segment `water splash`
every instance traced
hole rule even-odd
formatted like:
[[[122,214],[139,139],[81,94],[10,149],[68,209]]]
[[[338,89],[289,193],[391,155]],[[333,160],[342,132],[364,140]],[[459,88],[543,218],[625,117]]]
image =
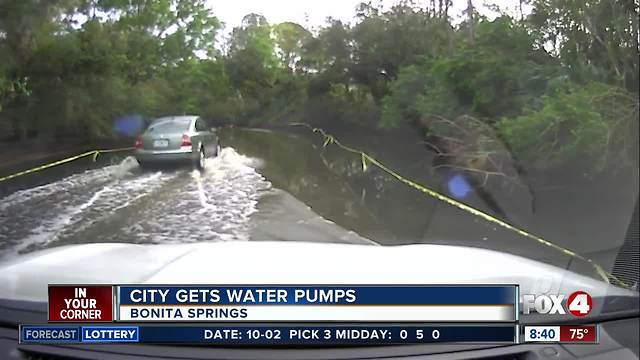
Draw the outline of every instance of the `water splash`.
[[[259,160],[243,156],[231,148],[223,148],[216,158],[206,160],[205,170],[201,172],[196,170],[191,171],[189,175],[190,181],[186,182],[173,196],[158,207],[150,208],[142,215],[143,221],[126,230],[130,234],[154,243],[168,243],[210,241],[245,241],[249,239],[249,224],[250,216],[257,211],[258,200],[264,190],[270,189],[271,185],[255,168],[261,164]]]
[[[50,244],[66,239],[104,217],[140,198],[147,195],[160,185],[177,174],[149,173],[139,173],[136,160],[129,156],[118,164],[79,173],[49,184],[16,192],[4,198],[0,203],[0,249],[11,249],[11,252],[20,252],[45,247]]]
[[[139,165],[136,159],[132,156],[128,156],[118,164],[113,167],[112,174],[115,177],[119,178],[123,178],[132,174],[134,170],[138,169]]]
[[[0,251],[7,253],[26,252],[53,246],[75,243],[97,242],[174,243],[208,241],[244,241],[249,239],[250,216],[257,211],[257,204],[262,191],[272,186],[255,168],[262,164],[259,160],[241,155],[231,148],[223,148],[217,158],[207,159],[205,171],[178,169],[162,171],[142,171],[133,157],[127,157],[118,164],[83,172],[40,187],[17,192],[2,200],[3,213],[0,217]]]

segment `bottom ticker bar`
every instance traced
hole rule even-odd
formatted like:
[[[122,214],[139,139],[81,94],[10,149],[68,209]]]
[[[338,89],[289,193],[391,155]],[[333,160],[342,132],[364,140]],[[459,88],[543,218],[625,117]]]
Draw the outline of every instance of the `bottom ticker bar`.
[[[58,343],[124,343],[246,345],[347,345],[441,343],[503,343],[512,344],[516,342],[517,325],[493,325],[308,325],[274,326],[269,325],[205,326],[175,326],[153,325],[127,326],[83,326],[61,325],[21,325],[20,330],[20,342],[25,344]]]

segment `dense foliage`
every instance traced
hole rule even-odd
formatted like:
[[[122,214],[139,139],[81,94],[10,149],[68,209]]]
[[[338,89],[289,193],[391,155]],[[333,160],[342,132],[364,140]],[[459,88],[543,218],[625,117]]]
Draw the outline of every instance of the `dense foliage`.
[[[586,171],[597,173],[623,162],[633,161],[637,147],[631,132],[638,129],[638,0],[614,2],[607,0],[531,0],[532,13],[513,17],[504,15],[490,21],[477,13],[470,0],[465,19],[451,19],[449,0],[420,5],[405,0],[386,10],[364,2],[355,9],[356,22],[352,26],[330,18],[325,26],[311,30],[294,23],[270,24],[262,15],[250,14],[223,40],[220,22],[202,0],[0,0],[0,132],[5,139],[21,140],[35,137],[79,134],[97,137],[110,136],[113,118],[137,113],[148,117],[164,114],[198,113],[214,121],[244,125],[267,125],[298,121],[322,125],[345,123],[374,128],[410,124],[420,128],[440,152],[489,152],[486,134],[521,158],[542,169],[562,166],[569,162],[582,162]]]

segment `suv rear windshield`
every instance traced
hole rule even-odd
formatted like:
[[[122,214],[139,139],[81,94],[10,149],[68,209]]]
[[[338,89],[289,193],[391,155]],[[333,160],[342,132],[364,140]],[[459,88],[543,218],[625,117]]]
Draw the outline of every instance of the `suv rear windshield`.
[[[190,124],[192,120],[191,119],[178,118],[174,119],[168,119],[158,120],[150,125],[149,129],[146,131],[150,132],[163,131],[163,132],[184,131],[189,129]]]

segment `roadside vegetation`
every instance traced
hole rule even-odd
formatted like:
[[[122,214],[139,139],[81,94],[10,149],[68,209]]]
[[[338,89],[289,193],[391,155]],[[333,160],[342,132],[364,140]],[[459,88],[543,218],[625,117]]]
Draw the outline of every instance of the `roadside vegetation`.
[[[0,0],[0,135],[6,141],[72,136],[111,137],[114,118],[136,114],[148,117],[167,114],[197,113],[219,124],[243,126],[275,126],[302,121],[318,127],[338,125],[377,129],[411,125],[424,132],[425,144],[446,158],[448,166],[481,169],[486,173],[504,173],[501,167],[506,152],[540,170],[550,170],[577,163],[582,171],[594,175],[638,162],[639,0],[521,0],[519,4],[534,10],[490,19],[481,16],[470,0],[464,19],[451,18],[451,0],[403,2],[385,10],[366,2],[354,9],[357,20],[352,26],[330,18],[323,27],[309,28],[293,23],[273,24],[259,14],[250,14],[226,37],[220,22],[202,0]]]

